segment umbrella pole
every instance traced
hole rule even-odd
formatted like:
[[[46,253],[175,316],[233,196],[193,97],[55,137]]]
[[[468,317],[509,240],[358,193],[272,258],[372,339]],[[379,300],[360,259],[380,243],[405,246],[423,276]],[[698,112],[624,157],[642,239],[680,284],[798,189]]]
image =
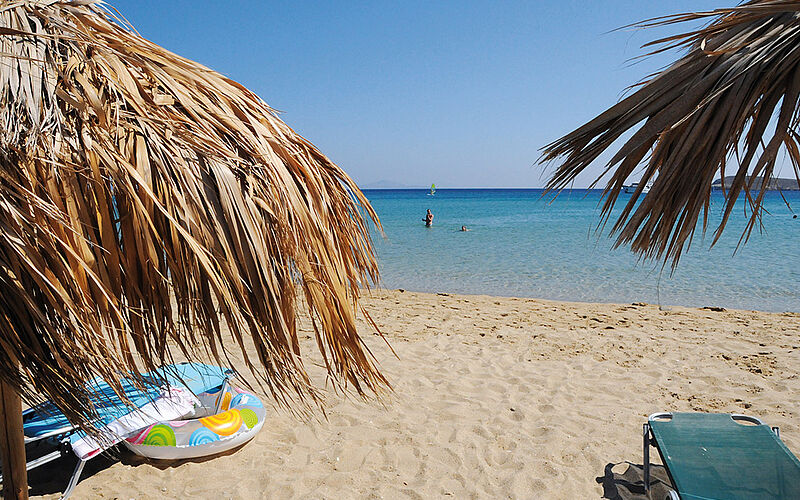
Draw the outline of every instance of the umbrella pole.
[[[4,381],[0,381],[0,460],[2,460],[3,494],[4,500],[27,500],[28,492],[25,445],[24,441],[21,398],[19,393]]]

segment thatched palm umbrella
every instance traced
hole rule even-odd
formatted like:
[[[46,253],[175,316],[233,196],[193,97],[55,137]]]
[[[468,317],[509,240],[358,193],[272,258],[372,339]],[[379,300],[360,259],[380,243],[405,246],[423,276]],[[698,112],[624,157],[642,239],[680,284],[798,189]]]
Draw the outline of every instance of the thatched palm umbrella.
[[[636,91],[583,126],[545,147],[541,162],[561,161],[547,187],[561,190],[627,131],[635,131],[608,162],[606,172],[613,171],[605,190],[604,215],[608,217],[628,177],[639,165],[646,165],[638,191],[629,200],[612,230],[618,234],[617,245],[630,243],[633,250],[645,256],[671,259],[674,266],[690,242],[702,212],[705,232],[712,183],[718,172],[724,178],[729,162],[736,171],[735,179],[725,189],[726,203],[722,220],[716,230],[715,243],[724,229],[738,197],[744,191],[752,213],[742,238],[746,241],[761,216],[764,193],[783,150],[787,153],[800,183],[800,0],[751,0],[733,8],[657,18],[635,26],[644,27],[707,19],[703,28],[653,42],[657,53],[679,47],[687,51],[680,59],[640,85]],[[654,179],[651,190],[637,207],[643,185]]]
[[[0,351],[0,375],[7,426],[0,439],[19,458],[19,396],[32,403],[46,395],[75,422],[87,427],[94,411],[84,384],[91,377],[100,375],[118,389],[121,373],[153,368],[171,360],[170,346],[190,359],[203,356],[225,363],[229,344],[240,350],[247,366],[283,405],[297,409],[317,397],[302,364],[295,324],[299,295],[306,301],[331,380],[366,395],[387,384],[356,332],[356,307],[360,288],[377,279],[377,268],[364,216],[378,223],[374,211],[350,178],[311,144],[284,124],[261,99],[234,81],[145,40],[99,0],[9,0],[0,3]],[[17,474],[5,473],[6,493],[27,493],[25,484],[9,484]],[[251,359],[244,347],[252,343],[258,359]],[[5,456],[4,469],[20,465]],[[227,323],[231,336],[224,335],[221,322]]]

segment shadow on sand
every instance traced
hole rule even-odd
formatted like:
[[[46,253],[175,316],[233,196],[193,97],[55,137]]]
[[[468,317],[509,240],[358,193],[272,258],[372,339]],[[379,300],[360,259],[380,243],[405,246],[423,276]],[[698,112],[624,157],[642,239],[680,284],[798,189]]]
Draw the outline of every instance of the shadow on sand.
[[[29,494],[33,496],[59,494],[63,492],[66,488],[78,462],[77,456],[70,453],[69,455],[41,466],[28,472]],[[82,480],[106,469],[118,461],[118,454],[106,452],[87,462],[81,475]]]
[[[647,500],[645,493],[643,479],[643,466],[626,461],[617,463],[610,463],[605,466],[604,475],[596,478],[597,483],[603,486],[603,498],[613,500]],[[650,464],[650,477],[651,499],[662,499],[668,494],[671,484],[664,467],[660,465]]]
[[[236,448],[217,454],[191,459],[167,460],[154,460],[139,456],[122,447],[115,447],[88,461],[81,475],[81,480],[78,485],[86,479],[110,467],[118,462],[131,467],[150,466],[162,470],[178,467],[187,463],[200,463],[224,456],[232,455],[248,443],[244,443]],[[70,453],[68,456],[41,466],[28,472],[29,494],[33,496],[56,494],[62,493],[66,488],[78,462],[77,457]]]

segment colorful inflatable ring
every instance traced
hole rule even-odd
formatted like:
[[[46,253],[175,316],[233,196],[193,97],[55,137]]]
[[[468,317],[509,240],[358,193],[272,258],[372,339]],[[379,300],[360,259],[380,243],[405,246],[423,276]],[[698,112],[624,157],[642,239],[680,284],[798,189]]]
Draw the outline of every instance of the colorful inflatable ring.
[[[264,424],[266,412],[262,403],[253,393],[229,386],[222,395],[220,387],[214,392],[209,392],[198,395],[202,406],[194,413],[207,415],[200,418],[196,418],[156,423],[127,438],[123,443],[133,452],[146,457],[157,459],[182,459],[202,457],[220,453],[238,447],[252,439]],[[211,414],[216,408],[221,397],[220,413]]]

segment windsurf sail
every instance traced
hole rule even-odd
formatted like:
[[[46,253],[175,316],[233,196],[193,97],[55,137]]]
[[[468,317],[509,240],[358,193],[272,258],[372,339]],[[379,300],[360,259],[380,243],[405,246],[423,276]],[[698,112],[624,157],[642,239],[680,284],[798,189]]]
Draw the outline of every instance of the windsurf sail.
[[[436,190],[435,185],[436,184],[432,184],[430,190],[430,195],[434,195]]]

